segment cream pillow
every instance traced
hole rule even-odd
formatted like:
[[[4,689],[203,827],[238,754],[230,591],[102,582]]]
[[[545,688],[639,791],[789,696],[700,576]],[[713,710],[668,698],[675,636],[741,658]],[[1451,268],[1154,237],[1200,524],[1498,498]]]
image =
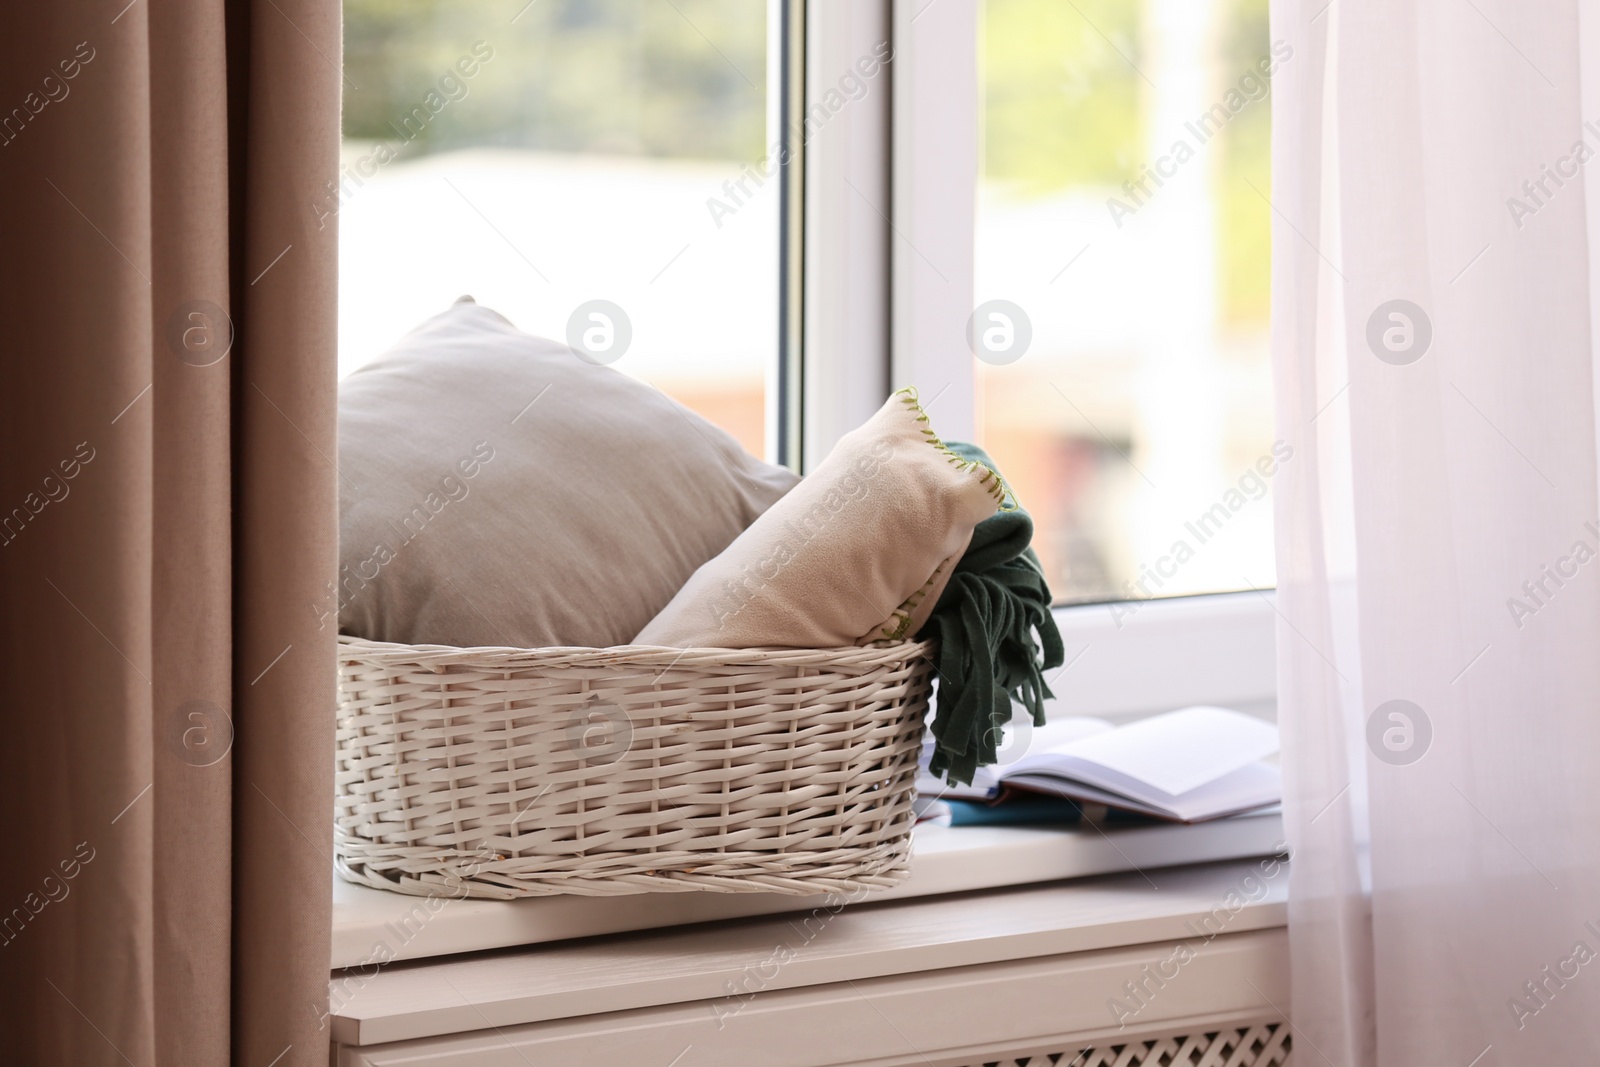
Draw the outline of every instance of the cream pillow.
[[[577,357],[566,345],[522,334],[496,312],[464,301],[423,323],[380,358],[343,381],[339,396],[341,567],[338,586],[320,612],[337,616],[341,631],[371,639],[419,644],[601,647],[625,643],[670,600],[685,581],[797,482],[795,474],[750,457],[731,436],[642,382]]]
[[[866,424],[842,438],[820,466],[741,534],[724,552],[701,567],[665,608],[634,638],[636,644],[676,647],[840,647],[913,636],[928,617],[972,537],[975,525],[998,510],[1006,496],[1001,478],[988,467],[953,454],[934,433],[912,389],[896,392]]]

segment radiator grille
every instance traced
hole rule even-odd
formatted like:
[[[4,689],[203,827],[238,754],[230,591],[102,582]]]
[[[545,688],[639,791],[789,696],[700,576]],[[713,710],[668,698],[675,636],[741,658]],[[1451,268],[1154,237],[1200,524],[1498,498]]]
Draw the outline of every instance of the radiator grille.
[[[1291,1060],[1290,1028],[1284,1023],[1270,1023],[1243,1028],[1161,1038],[1036,1054],[1018,1058],[989,1061],[974,1061],[964,1067],[1289,1067]]]

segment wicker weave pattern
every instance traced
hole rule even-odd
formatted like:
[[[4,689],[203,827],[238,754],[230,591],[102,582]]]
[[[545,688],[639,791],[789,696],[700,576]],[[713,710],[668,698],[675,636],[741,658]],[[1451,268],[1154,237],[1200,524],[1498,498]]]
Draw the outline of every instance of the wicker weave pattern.
[[[336,866],[348,880],[407,893],[507,898],[562,893],[606,895],[659,891],[826,893],[889,887],[905,878],[913,791],[932,668],[926,643],[826,650],[519,649],[397,645],[340,637],[341,683],[337,735]]]

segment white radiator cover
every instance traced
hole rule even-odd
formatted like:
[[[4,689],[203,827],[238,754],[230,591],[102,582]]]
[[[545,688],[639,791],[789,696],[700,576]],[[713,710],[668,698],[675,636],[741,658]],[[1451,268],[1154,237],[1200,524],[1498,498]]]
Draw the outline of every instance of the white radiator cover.
[[[1277,1022],[1244,1027],[1113,1043],[1108,1041],[1084,1048],[1075,1047],[981,1060],[964,1059],[958,1067],[1288,1067],[1291,1063],[1291,1038],[1288,1024]]]
[[[809,940],[788,916],[639,936],[603,938],[342,975],[342,1008],[330,1018],[336,1067],[594,1067],[598,1064],[686,1067],[1281,1067],[1290,1062],[1290,1035],[1283,1011],[1291,995],[1282,877],[1267,880],[1256,860],[845,908]],[[1238,894],[1244,885],[1256,886],[1253,903]]]

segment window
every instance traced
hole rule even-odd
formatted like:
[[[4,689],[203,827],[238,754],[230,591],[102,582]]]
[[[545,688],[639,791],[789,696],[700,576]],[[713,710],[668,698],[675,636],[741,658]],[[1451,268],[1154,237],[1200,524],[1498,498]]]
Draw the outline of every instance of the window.
[[[1270,74],[1284,59],[1268,43],[1266,0],[983,0],[979,41],[980,158],[974,268],[977,434],[1037,519],[1036,546],[1060,601],[1107,601],[1268,586],[1273,583],[1271,477],[1284,457],[1274,452],[1268,338],[1270,239]]]
[[[342,182],[315,211],[341,227],[340,374],[373,358],[421,319],[468,292],[530,333],[561,339],[573,332],[619,369],[650,382],[726,429],[757,455],[764,451],[765,395],[778,340],[778,183],[758,184],[749,176],[768,153],[766,6],[744,0],[441,0],[401,4],[380,0],[347,0],[345,7],[345,90]]]
[[[1146,598],[1267,588],[1273,583],[1271,483],[1282,458],[1273,439],[1268,358],[1270,74],[1293,57],[1268,40],[1266,0],[470,0],[452,3],[346,0],[345,179],[316,210],[341,227],[341,372],[369,360],[426,314],[469,292],[531,332],[560,339],[621,324],[584,317],[595,299],[616,305],[629,334],[615,363],[731,431],[750,451],[810,469],[897,386],[916,383],[941,434],[985,446],[1036,518],[1035,542],[1059,605],[1107,604],[1060,612],[1071,677],[1056,686],[1076,713],[1129,715],[1209,700],[1271,712],[1273,611],[1263,596],[1143,605]]]
[[[790,225],[804,308],[804,449],[788,453],[813,464],[892,387],[914,381],[937,399],[936,425],[987,447],[1037,519],[1036,546],[1059,602],[1112,601],[1272,585],[1270,481],[1283,457],[1273,449],[1268,356],[1270,74],[1290,58],[1268,40],[1266,0],[974,0],[946,5],[812,2],[797,21],[792,3],[739,0],[493,0],[398,5],[350,0],[346,5],[345,180],[319,211],[342,226],[340,370],[347,372],[381,351],[425,312],[470,292],[531,332],[610,344],[617,368],[651,382],[732,432],[753,452],[776,456],[782,197],[773,147],[789,128],[806,196]],[[899,72],[894,94],[858,66],[894,50],[902,63],[938,47],[976,49],[969,125],[949,103],[959,79],[943,66],[920,79]],[[804,106],[780,115],[782,56],[804,54]],[[922,111],[943,139],[920,154],[890,150]],[[925,355],[960,323],[972,339],[942,361]],[[887,303],[910,358],[891,358]],[[950,234],[918,225],[918,195]],[[948,209],[970,179],[976,204],[970,213]]]

